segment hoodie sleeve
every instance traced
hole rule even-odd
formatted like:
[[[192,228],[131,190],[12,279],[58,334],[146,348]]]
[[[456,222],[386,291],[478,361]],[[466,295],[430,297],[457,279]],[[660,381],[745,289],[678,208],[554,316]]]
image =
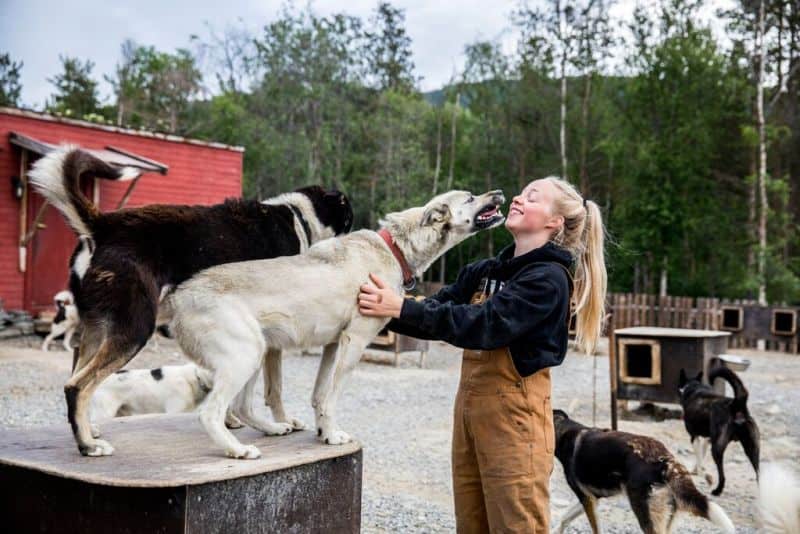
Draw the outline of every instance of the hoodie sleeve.
[[[446,303],[465,304],[469,302],[476,287],[476,278],[482,272],[483,268],[484,262],[477,262],[463,268],[460,272],[455,283],[446,286],[442,288],[435,294],[425,299],[423,302],[430,301],[440,303]],[[400,334],[421,339],[437,339],[437,337],[427,333],[417,328],[412,324],[405,322],[400,319],[393,319],[388,323],[387,328],[392,331]],[[410,301],[417,302],[416,300],[408,298],[404,300],[403,308]]]
[[[557,313],[567,300],[563,290],[541,270],[527,269],[482,304],[466,304],[454,302],[440,302],[430,299],[420,302],[406,299],[403,304],[400,321],[417,329],[429,339],[439,339],[463,348],[477,350],[489,350],[507,346],[544,321],[553,313]]]

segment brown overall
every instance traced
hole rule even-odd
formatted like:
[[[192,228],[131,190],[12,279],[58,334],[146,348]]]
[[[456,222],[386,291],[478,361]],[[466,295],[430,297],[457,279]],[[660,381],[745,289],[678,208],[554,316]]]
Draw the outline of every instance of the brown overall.
[[[543,369],[523,379],[517,371],[507,348],[488,351],[464,350],[460,383],[455,402],[452,454],[453,483],[457,532],[461,534],[474,533],[549,533],[549,479],[553,468],[554,446],[554,430],[551,405],[551,385],[549,369]],[[471,303],[481,303],[486,296],[476,292]]]

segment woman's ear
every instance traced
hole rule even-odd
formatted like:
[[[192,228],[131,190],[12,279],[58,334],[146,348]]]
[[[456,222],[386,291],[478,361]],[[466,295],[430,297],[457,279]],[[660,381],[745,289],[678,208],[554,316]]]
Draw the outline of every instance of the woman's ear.
[[[565,218],[561,215],[557,215],[552,217],[546,224],[544,228],[552,229],[556,229],[564,226]]]

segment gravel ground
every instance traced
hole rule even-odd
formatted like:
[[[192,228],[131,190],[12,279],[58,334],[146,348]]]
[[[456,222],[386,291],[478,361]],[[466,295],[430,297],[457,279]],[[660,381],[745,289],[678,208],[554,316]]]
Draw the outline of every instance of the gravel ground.
[[[417,368],[415,353],[404,354],[398,368],[375,361],[390,362],[392,357],[374,353],[354,371],[339,405],[341,425],[364,445],[363,511],[363,532],[454,532],[449,459],[452,406],[458,381],[460,362],[459,351],[445,344],[435,344],[423,369]],[[68,375],[72,356],[56,349],[46,354],[37,350],[41,339],[32,337],[0,342],[0,427],[23,427],[62,422],[65,417],[62,386]],[[800,450],[800,392],[799,357],[777,353],[733,350],[750,358],[753,363],[743,377],[750,391],[750,408],[762,431],[762,462],[779,460],[796,465]],[[596,365],[598,426],[609,425],[607,357],[590,358],[570,353],[562,366],[553,370],[554,407],[570,408],[574,418],[588,424],[592,417],[592,368]],[[725,462],[727,481],[725,493],[716,501],[728,512],[740,532],[756,532],[755,477],[738,443],[728,447]],[[314,422],[309,401],[319,356],[290,354],[284,360],[284,394],[288,412],[309,424]],[[690,468],[693,464],[693,453],[680,420],[660,422],[621,421],[620,429],[657,437]],[[599,516],[604,533],[639,532],[625,498],[617,497],[600,501]],[[161,339],[157,345],[150,345],[130,365],[133,369],[183,361],[174,342]],[[575,500],[564,481],[558,461],[551,482],[551,506],[554,524]],[[717,532],[710,523],[687,516],[681,516],[674,531],[694,533]],[[591,532],[583,515],[571,524],[570,532]],[[698,477],[695,481],[701,491],[709,492],[712,486]],[[709,456],[706,469],[716,472]]]

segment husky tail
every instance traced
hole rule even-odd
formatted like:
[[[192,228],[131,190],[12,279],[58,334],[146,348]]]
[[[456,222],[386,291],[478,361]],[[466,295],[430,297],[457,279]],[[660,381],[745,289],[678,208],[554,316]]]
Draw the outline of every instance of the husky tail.
[[[50,152],[35,163],[29,174],[30,180],[36,190],[63,214],[69,224],[77,234],[92,236],[92,224],[101,212],[80,191],[80,182],[82,178],[96,177],[122,181],[136,178],[141,174],[140,170],[132,167],[116,168],[84,151],[70,146],[64,146]]]
[[[667,484],[677,503],[678,510],[685,511],[708,520],[715,524],[724,532],[733,534],[735,530],[734,524],[720,506],[710,500],[696,488],[690,475],[684,466],[672,458],[667,463],[664,475]]]
[[[730,407],[734,415],[738,412],[747,412],[746,406],[749,394],[748,391],[736,373],[724,366],[720,365],[715,367],[711,371],[708,378],[711,385],[716,378],[722,378],[731,386],[734,392],[734,401]]]
[[[764,532],[771,534],[786,534],[800,532],[800,480],[789,470],[785,467],[777,464],[770,464],[765,466],[761,472],[759,483],[759,508]]]

